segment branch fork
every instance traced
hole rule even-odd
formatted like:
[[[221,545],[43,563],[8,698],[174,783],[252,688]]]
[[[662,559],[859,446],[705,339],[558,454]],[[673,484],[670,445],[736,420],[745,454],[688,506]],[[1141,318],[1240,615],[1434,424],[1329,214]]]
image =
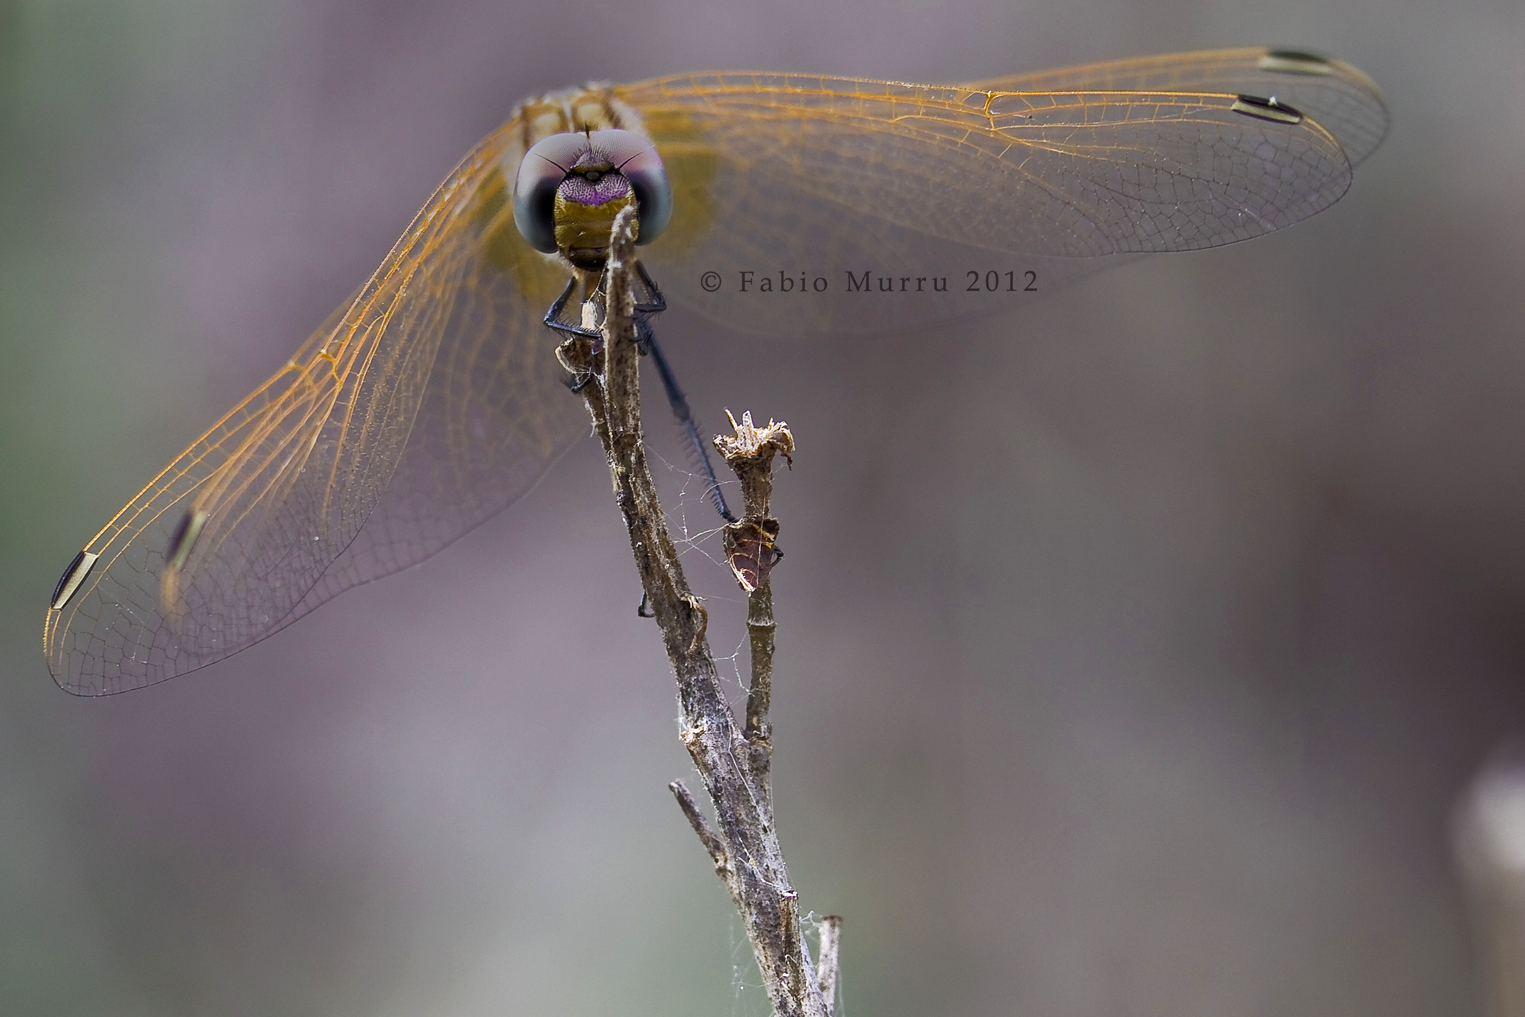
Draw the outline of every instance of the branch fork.
[[[743,725],[738,724],[724,692],[706,637],[707,612],[687,584],[649,471],[641,426],[634,298],[634,209],[625,209],[615,220],[605,281],[602,341],[579,336],[566,340],[557,355],[572,376],[574,391],[585,400],[610,467],[616,502],[625,521],[647,603],[660,628],[677,681],[682,740],[699,773],[716,815],[713,828],[681,780],[669,787],[726,886],[744,923],[776,1017],[831,1017],[837,977],[841,918],[823,918],[815,963],[803,939],[797,895],[790,884],[774,824],[769,773],[772,753],[770,709],[775,628],[769,573],[782,556],[775,545],[781,524],[770,513],[773,459],[781,454],[791,465],[795,442],[786,424],[772,421],[759,429],[745,412],[740,423],[731,418],[734,434],[716,438],[714,444],[740,481],[744,504],[743,517],[725,527],[723,540],[728,562],[747,597],[752,672]]]

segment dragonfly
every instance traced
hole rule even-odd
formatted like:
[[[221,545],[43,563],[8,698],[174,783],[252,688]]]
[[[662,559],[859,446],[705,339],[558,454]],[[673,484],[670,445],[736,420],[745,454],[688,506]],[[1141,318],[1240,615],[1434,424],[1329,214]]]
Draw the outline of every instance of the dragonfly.
[[[557,458],[589,430],[546,331],[579,285],[587,297],[598,265],[597,217],[606,192],[637,206],[641,263],[652,290],[735,329],[822,337],[901,330],[1006,310],[1079,276],[1132,255],[1204,249],[1260,236],[1302,221],[1335,203],[1387,131],[1388,113],[1373,81],[1348,63],[1298,51],[1246,48],[1135,58],[958,85],[932,85],[772,73],[704,73],[566,90],[525,101],[449,173],[371,277],[274,374],[163,469],[76,554],[56,585],[44,619],[44,657],[58,686],[83,697],[114,694],[158,683],[223,659],[277,632],[343,591],[419,563],[525,495]]]

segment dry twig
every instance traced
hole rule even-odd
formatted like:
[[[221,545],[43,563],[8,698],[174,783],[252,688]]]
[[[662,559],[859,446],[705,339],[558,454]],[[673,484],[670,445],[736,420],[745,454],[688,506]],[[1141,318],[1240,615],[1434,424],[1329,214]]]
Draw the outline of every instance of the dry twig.
[[[791,887],[774,826],[770,784],[771,726],[767,718],[771,696],[774,623],[768,573],[779,557],[774,545],[780,524],[768,514],[773,455],[791,455],[794,441],[783,423],[756,429],[746,414],[733,435],[715,441],[741,482],[745,506],[743,518],[725,528],[725,547],[733,570],[749,595],[748,626],[752,658],[752,676],[744,728],[738,725],[720,683],[706,637],[707,613],[687,585],[648,467],[641,430],[636,333],[633,305],[633,210],[626,209],[615,222],[606,277],[603,342],[574,337],[557,350],[586,403],[609,462],[617,503],[625,520],[647,603],[661,631],[678,685],[682,737],[714,807],[717,829],[711,828],[681,781],[670,786],[741,913],[776,1017],[830,1017],[837,967],[838,918],[825,919],[821,932],[819,977],[803,939],[796,892]]]

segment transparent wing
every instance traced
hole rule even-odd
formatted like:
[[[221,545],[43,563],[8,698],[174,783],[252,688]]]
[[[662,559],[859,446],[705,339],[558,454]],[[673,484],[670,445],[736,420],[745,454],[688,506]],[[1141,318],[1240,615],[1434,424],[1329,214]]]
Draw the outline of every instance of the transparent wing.
[[[767,74],[713,74],[659,79],[615,89],[618,96],[640,112],[674,180],[675,214],[668,231],[643,256],[670,297],[740,328],[801,333],[880,331],[1002,309],[1121,255],[1201,249],[1255,237],[1296,223],[1333,204],[1350,185],[1351,163],[1338,139],[1311,117],[1242,101],[1236,90],[1080,90],[1024,92]],[[1192,66],[1192,56],[1164,61]]]
[[[273,633],[344,589],[418,562],[522,494],[586,426],[580,406],[559,383],[552,338],[538,321],[557,291],[561,273],[519,240],[503,183],[503,166],[517,167],[520,132],[512,122],[478,146],[441,186],[369,282],[302,347],[287,365],[175,460],[88,545],[62,583],[46,619],[44,652],[57,683],[78,695],[110,694],[155,683],[221,659]]]
[[[1345,62],[1306,53],[1257,47],[1170,54],[1091,64],[976,82],[971,87],[996,91],[1180,91],[1234,93],[1277,98],[1313,118],[1339,141],[1352,165],[1359,165],[1383,141],[1389,126],[1389,115],[1379,90],[1367,75]]]

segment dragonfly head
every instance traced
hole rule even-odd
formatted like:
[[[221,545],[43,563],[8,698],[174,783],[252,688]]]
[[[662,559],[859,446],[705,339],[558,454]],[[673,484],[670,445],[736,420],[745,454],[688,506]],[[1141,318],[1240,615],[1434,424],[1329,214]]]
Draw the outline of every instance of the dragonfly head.
[[[576,267],[589,270],[601,269],[606,259],[611,228],[617,212],[633,203],[637,209],[637,244],[647,244],[656,238],[666,226],[672,213],[672,190],[661,160],[651,141],[635,131],[609,129],[577,133],[560,133],[547,136],[530,148],[519,165],[514,191],[514,219],[521,234],[537,251],[560,254]]]

